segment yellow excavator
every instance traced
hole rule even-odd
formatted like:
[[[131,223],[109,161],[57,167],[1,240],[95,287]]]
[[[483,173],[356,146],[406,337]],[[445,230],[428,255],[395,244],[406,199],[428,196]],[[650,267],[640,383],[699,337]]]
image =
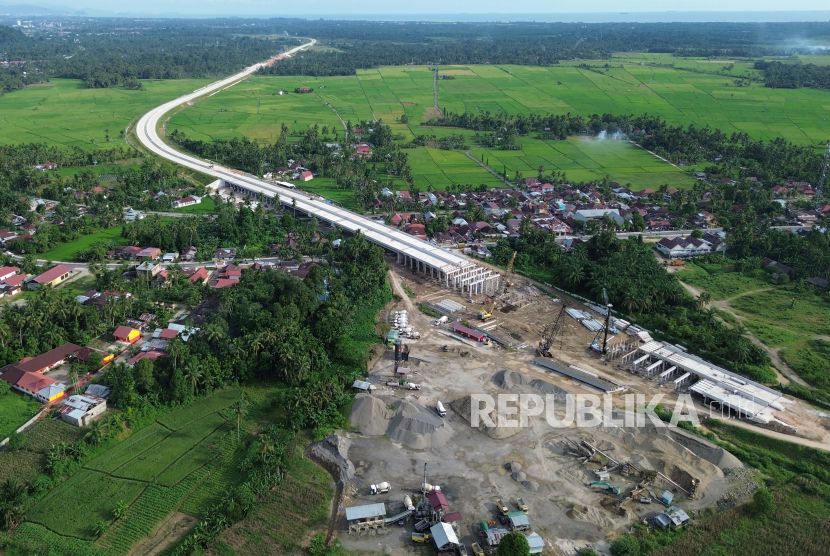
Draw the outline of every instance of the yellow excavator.
[[[494,317],[492,313],[496,305],[496,301],[491,301],[485,304],[479,312],[478,314],[478,318],[483,321],[486,321]]]

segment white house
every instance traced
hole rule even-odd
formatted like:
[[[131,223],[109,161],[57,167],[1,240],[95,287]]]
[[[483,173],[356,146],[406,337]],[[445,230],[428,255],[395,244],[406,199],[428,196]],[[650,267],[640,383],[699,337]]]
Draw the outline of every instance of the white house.
[[[174,201],[175,208],[180,208],[195,205],[201,203],[201,197],[191,195]]]
[[[669,258],[682,259],[691,258],[712,252],[713,246],[707,241],[689,236],[687,237],[662,238],[656,245],[657,249],[664,255]]]

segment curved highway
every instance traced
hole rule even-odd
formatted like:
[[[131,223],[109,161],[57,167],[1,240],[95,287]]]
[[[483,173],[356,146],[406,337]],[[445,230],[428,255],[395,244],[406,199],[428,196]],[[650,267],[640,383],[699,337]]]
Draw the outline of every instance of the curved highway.
[[[139,140],[149,150],[162,157],[176,163],[223,180],[228,186],[248,192],[256,199],[273,200],[276,196],[282,204],[294,206],[298,209],[350,232],[361,231],[370,241],[398,254],[399,261],[426,272],[430,272],[448,285],[472,293],[484,293],[493,291],[498,287],[499,275],[477,265],[469,259],[444,250],[436,246],[378,222],[318,199],[304,192],[282,187],[237,170],[219,166],[178,151],[160,138],[157,131],[160,121],[166,114],[199,98],[227,88],[249,76],[267,63],[258,63],[240,72],[164,104],[150,111],[141,118],[136,127],[136,133]],[[312,39],[307,43],[283,54],[289,56],[315,44],[316,40]]]

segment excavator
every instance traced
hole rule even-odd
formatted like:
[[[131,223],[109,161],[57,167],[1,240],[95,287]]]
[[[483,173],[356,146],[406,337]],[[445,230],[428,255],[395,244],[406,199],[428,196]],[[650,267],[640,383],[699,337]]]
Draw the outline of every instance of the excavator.
[[[485,303],[485,304],[479,312],[478,314],[478,318],[483,321],[486,321],[494,317],[492,313],[494,310],[496,305],[496,301],[490,301]]]
[[[555,339],[560,332],[563,325],[563,317],[566,310],[567,306],[563,301],[561,309],[554,323],[548,324],[545,326],[542,339],[539,343],[537,350],[538,354],[543,357],[552,357],[550,350],[552,347]]]

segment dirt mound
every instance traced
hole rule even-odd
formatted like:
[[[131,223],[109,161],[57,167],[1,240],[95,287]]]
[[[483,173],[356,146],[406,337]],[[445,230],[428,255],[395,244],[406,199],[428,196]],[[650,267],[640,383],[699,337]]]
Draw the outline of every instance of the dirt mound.
[[[389,422],[393,416],[393,412],[388,406],[398,399],[393,397],[379,396],[367,394],[362,394],[357,396],[355,403],[353,405],[350,417],[350,422],[353,427],[359,428],[362,434],[369,436],[380,436],[386,434]]]
[[[521,463],[517,462],[508,462],[506,463],[505,464],[505,468],[509,470],[512,473],[522,471],[523,467]]]
[[[575,504],[566,511],[566,515],[576,521],[593,524],[605,528],[613,530],[618,526],[613,519],[604,511],[594,506],[587,506],[580,504]]]
[[[402,400],[397,403],[394,416],[389,423],[386,433],[391,440],[403,443],[415,449],[421,449],[444,446],[454,432],[446,422],[433,411],[412,400]]]
[[[527,474],[521,471],[519,471],[517,472],[512,473],[512,477],[515,481],[520,482],[525,482],[527,478]]]
[[[531,382],[529,377],[523,373],[517,371],[503,370],[494,375],[493,380],[496,386],[505,390],[510,390],[517,386],[524,386],[530,384]]]

